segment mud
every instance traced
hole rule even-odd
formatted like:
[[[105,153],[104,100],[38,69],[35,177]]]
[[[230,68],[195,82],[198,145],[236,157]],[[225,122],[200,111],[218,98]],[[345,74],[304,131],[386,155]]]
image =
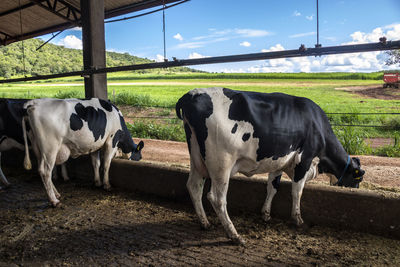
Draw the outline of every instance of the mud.
[[[387,100],[399,100],[400,98],[400,90],[397,88],[393,88],[389,87],[387,88],[383,88],[383,84],[381,85],[357,86],[348,87],[344,87],[334,88],[338,90],[350,91],[351,92],[367,98],[373,98]]]
[[[58,208],[50,208],[40,179],[37,175],[14,169],[4,169],[13,186],[0,192],[0,266],[19,265],[23,266],[98,265],[177,266],[188,265],[231,266],[330,265],[400,265],[400,241],[377,236],[310,225],[303,228],[296,228],[288,222],[275,219],[267,224],[262,221],[261,216],[245,213],[231,218],[234,224],[247,241],[247,247],[234,246],[225,236],[224,232],[213,211],[207,211],[214,228],[207,231],[201,230],[190,202],[180,203],[135,192],[125,192],[116,188],[110,193],[94,188],[90,181],[75,179],[69,182],[57,181],[56,186],[62,196],[62,206]]]

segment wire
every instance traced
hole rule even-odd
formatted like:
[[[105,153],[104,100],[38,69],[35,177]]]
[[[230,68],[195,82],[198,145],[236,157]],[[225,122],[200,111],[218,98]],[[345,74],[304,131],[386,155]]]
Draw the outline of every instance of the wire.
[[[320,47],[321,45],[319,43],[319,7],[318,0],[316,0],[317,14],[317,45],[316,43],[315,47]]]
[[[400,115],[400,113],[343,113],[339,112],[337,113],[333,112],[331,113],[326,113],[324,114],[337,115]]]
[[[37,48],[36,47],[36,51],[38,51],[40,49],[49,42],[65,30],[63,30],[59,31],[57,34],[53,34],[53,36],[45,42],[42,44]]]
[[[165,35],[166,37],[165,24],[165,0],[163,0],[163,41],[164,57],[164,61],[166,61],[166,39]]]
[[[22,51],[23,67],[24,76],[26,77],[26,68],[25,59],[25,55],[24,40],[22,40],[22,46],[21,44]],[[19,1],[19,11],[20,27],[20,35],[22,38],[23,33],[22,18],[22,10],[20,0]]]
[[[345,124],[331,124],[331,126],[335,126],[350,127],[359,127],[376,128],[384,128],[390,130],[400,130],[400,127],[393,127],[381,125],[361,125]]]

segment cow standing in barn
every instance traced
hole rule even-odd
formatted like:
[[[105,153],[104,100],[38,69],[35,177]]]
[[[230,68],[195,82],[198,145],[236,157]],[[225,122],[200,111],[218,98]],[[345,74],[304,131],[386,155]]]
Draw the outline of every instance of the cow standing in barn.
[[[238,234],[228,215],[226,199],[230,177],[239,172],[248,176],[260,173],[269,173],[267,189],[268,194],[262,209],[264,221],[270,220],[271,202],[278,189],[282,172],[286,173],[292,180],[292,217],[297,225],[303,224],[300,211],[300,201],[305,182],[316,177],[319,172],[329,173],[338,178],[337,185],[342,186],[357,187],[364,173],[360,166],[359,158],[350,158],[334,134],[327,118],[321,108],[309,99],[278,93],[264,93],[236,91],[225,88],[201,88],[192,90],[179,99],[176,105],[177,116],[183,120],[190,156],[190,172],[187,186],[196,212],[204,229],[210,226],[202,205],[202,196],[205,178],[211,178],[211,188],[207,196],[219,218],[229,238],[238,243],[244,243],[244,239]]]
[[[22,120],[22,105],[28,100],[20,99],[1,99],[0,102],[0,163],[1,165],[1,152],[3,152],[15,148],[23,150],[23,139],[21,122]],[[0,181],[4,184],[7,188],[10,184],[3,173],[0,165]]]
[[[24,150],[24,143],[22,127],[23,109],[23,105],[29,100],[25,99],[0,99],[0,163],[1,165],[1,152],[4,152],[14,148],[21,150]],[[0,166],[0,180],[6,187],[10,185],[3,172]],[[69,179],[66,169],[66,167],[63,163],[61,166],[61,172],[62,176],[65,181]],[[56,169],[53,173],[53,178],[57,177]]]
[[[111,161],[116,153],[117,149],[121,149],[124,154],[130,159],[141,160],[141,150],[144,145],[142,141],[135,145],[126,126],[123,116],[116,106],[107,101],[95,98],[86,100],[72,99],[37,99],[29,101],[24,104],[25,115],[22,123],[26,152],[24,165],[26,169],[30,169],[31,165],[27,146],[26,123],[28,121],[31,129],[33,142],[35,146],[34,150],[38,160],[38,169],[47,193],[50,202],[53,206],[57,206],[60,196],[53,184],[51,178],[51,173],[55,164],[61,164],[67,161],[69,157],[75,158],[82,155],[90,154],[94,170],[94,178],[96,187],[102,185],[99,172],[100,168],[100,150],[103,157],[103,181],[104,189],[109,190],[111,187],[109,181],[109,169]]]

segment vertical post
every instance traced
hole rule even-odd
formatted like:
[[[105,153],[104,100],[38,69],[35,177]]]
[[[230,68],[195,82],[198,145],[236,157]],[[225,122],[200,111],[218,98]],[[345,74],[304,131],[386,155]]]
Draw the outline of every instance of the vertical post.
[[[81,10],[82,31],[83,53],[84,70],[95,68],[93,69],[106,67],[105,42],[104,17],[104,0],[80,0]],[[107,99],[107,80],[105,72],[104,74],[92,74],[84,77],[85,89],[85,98],[97,97],[103,99]]]
[[[315,46],[316,48],[321,47],[321,44],[319,42],[319,7],[318,0],[316,0],[317,16],[317,44]]]

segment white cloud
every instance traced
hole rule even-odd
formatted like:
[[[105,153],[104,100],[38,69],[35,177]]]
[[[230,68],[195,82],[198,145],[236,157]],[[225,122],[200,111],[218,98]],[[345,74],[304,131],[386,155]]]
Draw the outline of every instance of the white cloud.
[[[335,37],[324,37],[324,39],[330,41],[334,42],[338,39]]]
[[[308,36],[316,35],[316,32],[308,32],[306,33],[302,33],[291,35],[290,34],[289,38],[298,38]]]
[[[249,72],[253,73],[260,72],[370,72],[383,70],[396,69],[398,66],[385,66],[385,56],[384,52],[378,51],[374,52],[355,53],[331,55],[319,57],[305,57],[289,58],[273,59],[264,61],[260,64],[252,66],[244,70],[240,69],[243,72]],[[400,39],[400,24],[393,24],[386,26],[377,28],[368,33],[358,31],[353,33],[350,35],[351,41],[345,44],[367,43],[372,42],[378,42],[380,37],[385,36],[390,40],[396,40]],[[262,52],[268,52],[286,50],[280,43],[267,49],[262,49]],[[223,72],[236,72],[232,69],[224,69]]]
[[[82,29],[81,27],[75,27],[67,30],[70,31],[80,31],[81,33]]]
[[[247,41],[243,41],[245,42],[242,42],[239,44],[240,46],[249,47],[251,46],[251,43]]]
[[[277,44],[277,45],[270,47],[270,49],[262,49],[261,52],[269,52],[280,51],[285,50],[284,48],[281,44]]]
[[[392,24],[382,27],[380,27],[376,28],[369,33],[365,33],[360,31],[354,32],[354,33],[350,35],[352,39],[352,41],[343,44],[357,44],[364,43],[379,42],[379,38],[384,36],[389,40],[399,40],[400,38],[400,24]]]
[[[309,15],[311,16],[306,16],[305,18],[310,21],[312,21],[314,17],[314,15]]]
[[[183,38],[180,33],[178,33],[172,37],[180,41],[183,41]]]
[[[183,42],[172,48],[173,49],[190,49],[203,47],[209,44],[214,43],[226,41],[239,38],[257,38],[267,36],[273,34],[265,30],[257,29],[244,29],[240,28],[230,29],[217,30],[213,28],[208,29],[209,33],[210,34],[192,37],[190,42]]]
[[[58,45],[61,45],[67,48],[80,49],[82,49],[82,40],[78,38],[74,35],[67,35],[65,38],[61,39],[58,43]]]
[[[301,13],[299,11],[295,10],[293,13],[293,16],[301,16]]]
[[[261,37],[265,36],[270,35],[270,32],[264,30],[252,29],[234,29],[234,33],[235,33],[241,36],[242,37]]]
[[[157,54],[156,57],[155,61],[156,59],[156,62],[164,62],[164,56],[159,54]]]
[[[194,53],[190,53],[188,58],[190,59],[205,58],[210,56],[205,56],[200,54],[196,52],[192,52]]]

